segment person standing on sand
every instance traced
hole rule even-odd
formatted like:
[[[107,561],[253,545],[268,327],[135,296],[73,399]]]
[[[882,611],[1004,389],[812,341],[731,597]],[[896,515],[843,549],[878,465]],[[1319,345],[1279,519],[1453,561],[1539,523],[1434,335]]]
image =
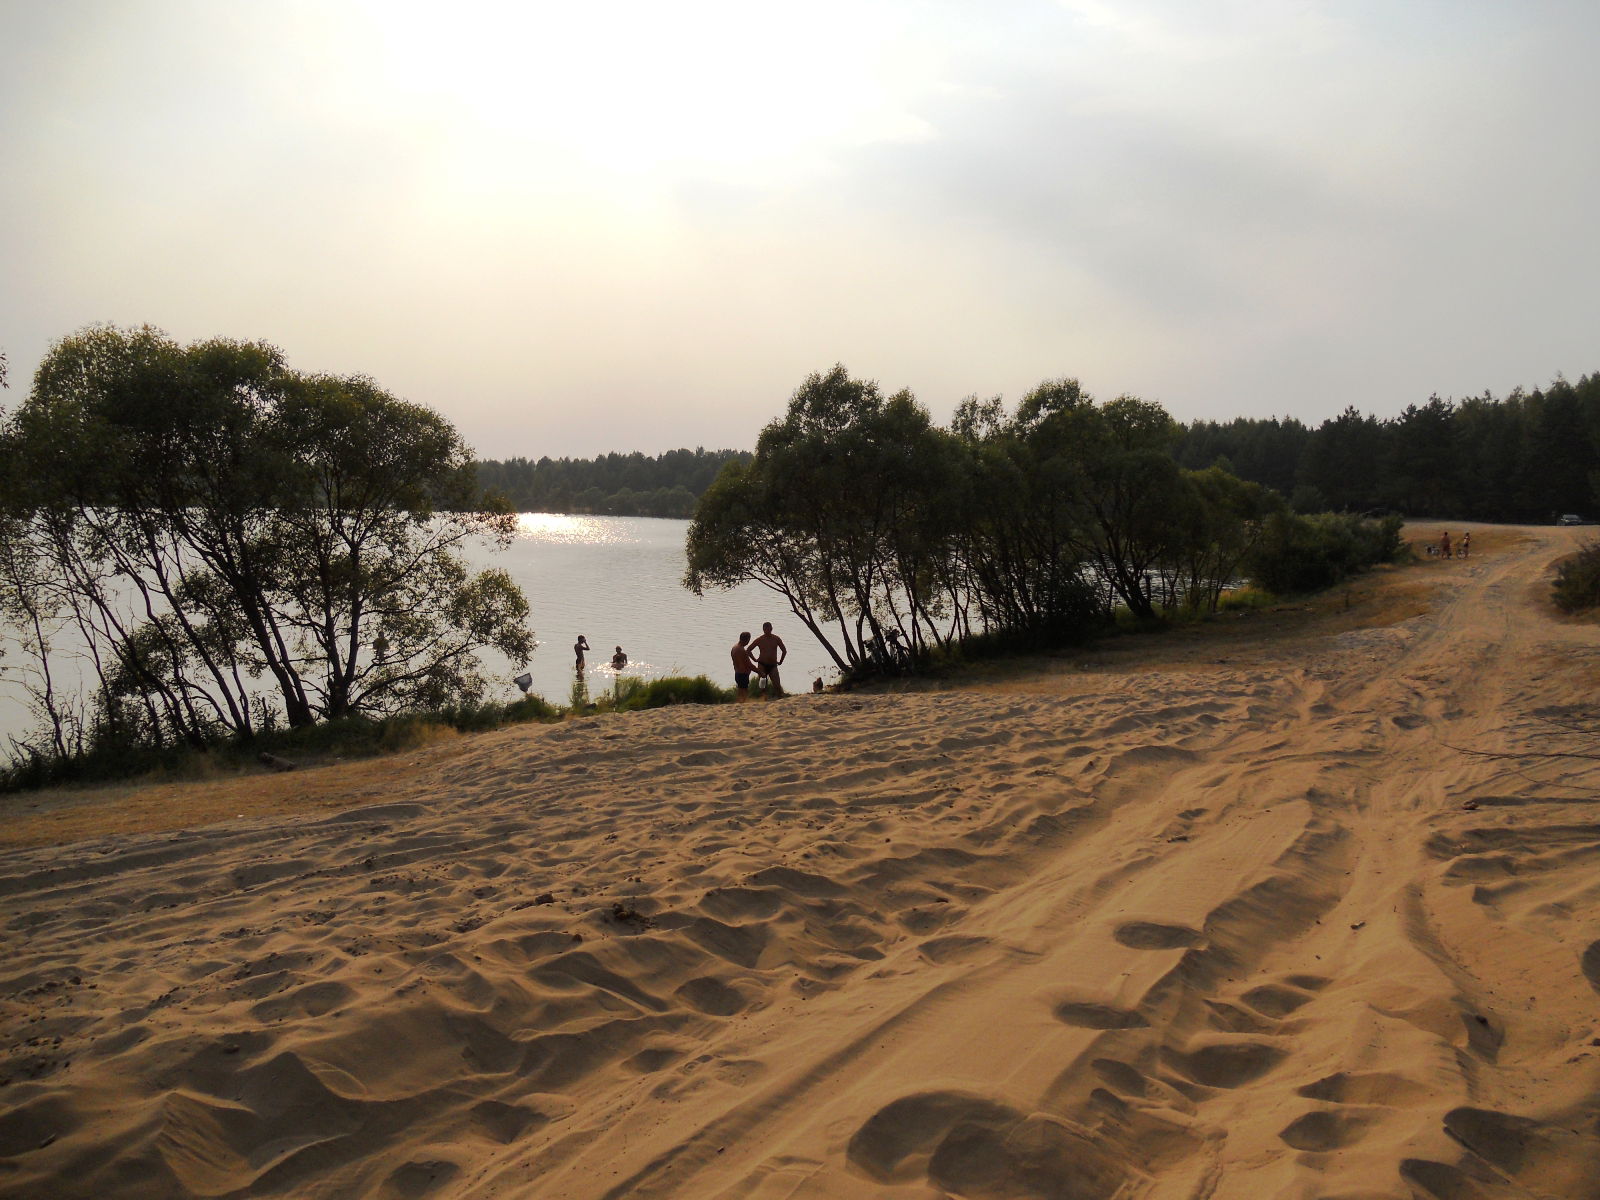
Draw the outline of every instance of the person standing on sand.
[[[763,633],[750,643],[750,649],[756,652],[756,664],[760,675],[767,680],[775,697],[783,695],[778,668],[786,658],[787,650],[781,638],[773,632],[773,626],[769,621],[762,625]]]
[[[1459,557],[1464,559],[1468,557],[1470,549],[1470,531],[1463,532],[1459,547]]]
[[[576,671],[581,674],[585,666],[585,653],[590,647],[584,635],[578,634],[574,648],[576,661],[575,666]]]
[[[737,643],[731,648],[731,657],[738,700],[742,702],[748,699],[750,674],[754,670],[755,665],[750,653],[749,644],[752,635],[746,631],[740,633]]]
[[[1441,534],[1440,543],[1440,553],[1443,558],[1448,559],[1452,557],[1452,552],[1450,534],[1446,531]]]

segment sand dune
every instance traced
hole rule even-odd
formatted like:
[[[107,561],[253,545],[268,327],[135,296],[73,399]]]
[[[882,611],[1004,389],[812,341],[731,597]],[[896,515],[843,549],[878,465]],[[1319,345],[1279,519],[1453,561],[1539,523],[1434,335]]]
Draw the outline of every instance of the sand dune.
[[[364,807],[10,851],[1,862],[0,1194],[11,1196],[1001,1198],[1562,1198],[1600,1195],[1600,768],[1600,626],[1551,617],[1538,598],[1548,563],[1577,543],[1570,530],[1535,530],[1473,560],[1411,569],[1438,590],[1428,612],[1395,625],[1294,639],[1157,669],[1109,672],[1058,659],[1025,680],[929,694],[808,696],[736,709],[677,709],[484,735],[449,756],[405,767]]]

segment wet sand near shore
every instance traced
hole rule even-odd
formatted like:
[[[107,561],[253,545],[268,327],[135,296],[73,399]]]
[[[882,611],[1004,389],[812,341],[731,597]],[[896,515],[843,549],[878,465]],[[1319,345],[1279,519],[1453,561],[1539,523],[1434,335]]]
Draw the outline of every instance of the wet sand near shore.
[[[795,697],[778,704],[660,710],[459,738],[389,759],[275,775],[45,797],[11,814],[1,870],[0,1196],[985,1198],[1511,1198],[1600,1196],[1600,750],[1600,624],[1556,616],[1545,604],[1550,563],[1579,546],[1583,530],[1474,528],[1474,558],[1406,567],[1295,610],[978,672],[959,687]]]

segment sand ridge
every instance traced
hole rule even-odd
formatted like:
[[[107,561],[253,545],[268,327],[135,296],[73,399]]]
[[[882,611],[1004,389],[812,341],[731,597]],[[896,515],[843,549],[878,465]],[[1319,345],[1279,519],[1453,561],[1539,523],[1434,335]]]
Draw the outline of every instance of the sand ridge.
[[[1595,884],[1600,628],[1547,615],[1530,587],[1576,535],[1535,529],[1497,553],[1428,567],[1441,588],[1429,613],[1383,629],[1354,629],[1220,665],[962,692],[806,697],[734,710],[680,709],[489,734],[397,775],[384,801],[348,810],[15,851],[0,860],[0,912],[8,954],[0,970],[0,1194],[76,1196],[935,1197],[1435,1197],[1443,1199],[1600,1195],[1600,885]]]

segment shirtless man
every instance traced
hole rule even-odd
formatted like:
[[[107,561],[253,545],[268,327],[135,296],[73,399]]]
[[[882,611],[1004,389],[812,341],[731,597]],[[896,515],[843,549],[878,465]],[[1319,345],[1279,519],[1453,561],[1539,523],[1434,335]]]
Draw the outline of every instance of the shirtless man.
[[[748,646],[752,635],[748,632],[741,632],[738,641],[731,649],[731,656],[738,699],[741,703],[748,699],[750,674],[756,668]]]
[[[786,646],[780,637],[774,633],[771,622],[764,622],[762,628],[764,633],[752,641],[749,648],[755,652],[757,668],[761,676],[769,680],[769,686],[775,696],[783,695],[778,668],[787,656]]]
[[[585,666],[585,652],[591,649],[584,635],[579,634],[574,646],[576,671],[581,674]]]

